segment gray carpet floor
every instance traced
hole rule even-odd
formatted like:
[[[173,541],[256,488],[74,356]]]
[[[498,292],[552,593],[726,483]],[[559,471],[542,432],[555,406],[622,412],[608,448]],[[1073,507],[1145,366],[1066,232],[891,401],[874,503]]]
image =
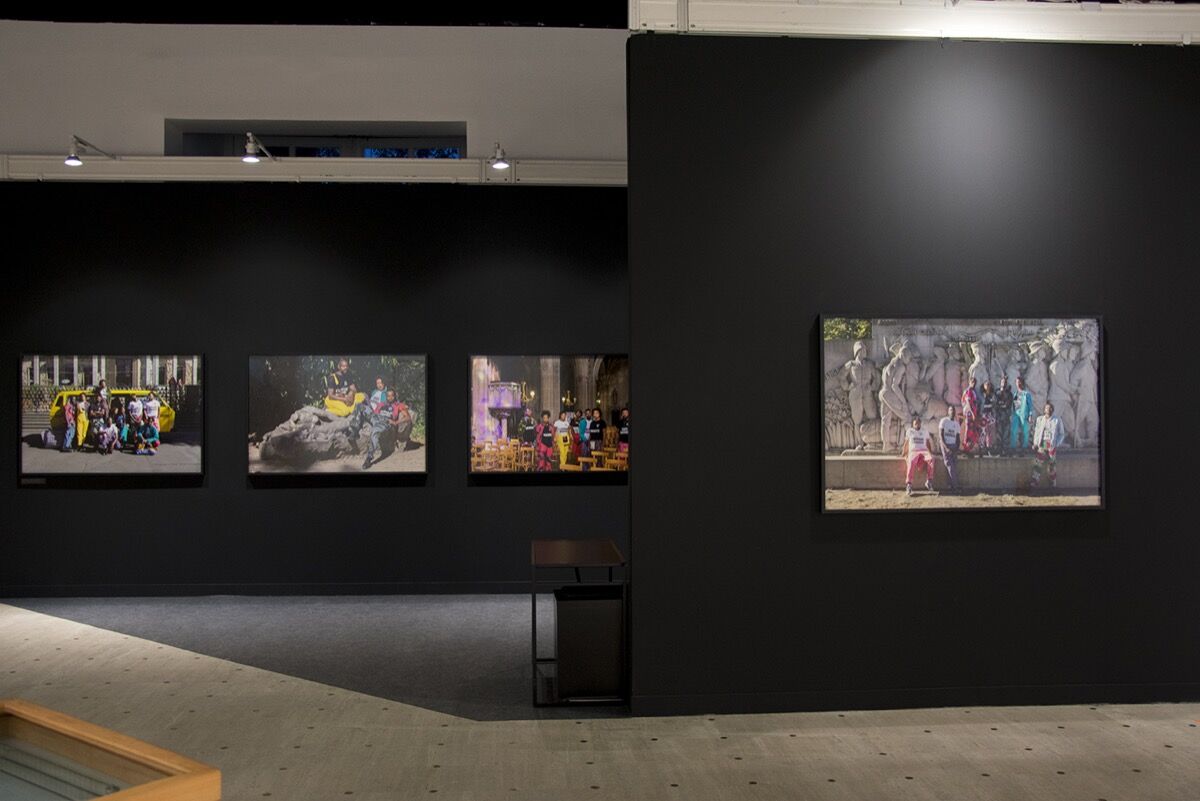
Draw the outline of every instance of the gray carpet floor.
[[[5,599],[3,603],[244,664],[476,720],[613,717],[628,714],[622,707],[534,708],[531,703],[530,608],[528,595],[416,595],[412,596],[333,596]],[[553,623],[552,599],[539,599],[539,650],[543,652],[552,645]]]

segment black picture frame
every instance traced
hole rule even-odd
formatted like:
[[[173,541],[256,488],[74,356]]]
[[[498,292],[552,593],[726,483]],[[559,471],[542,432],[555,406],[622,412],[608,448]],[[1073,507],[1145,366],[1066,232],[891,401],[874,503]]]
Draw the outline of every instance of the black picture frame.
[[[848,313],[823,313],[818,316],[814,339],[817,352],[818,373],[813,388],[814,403],[819,411],[815,416],[816,457],[820,463],[817,471],[820,512],[827,515],[892,515],[1018,513],[1078,514],[1101,513],[1108,510],[1108,476],[1104,433],[1107,427],[1106,377],[1107,373],[1107,349],[1105,320],[1102,314],[1078,313],[1068,315],[1048,314],[956,314],[952,316],[933,314],[891,314],[887,313],[865,314],[860,311]],[[1038,505],[979,507],[954,507],[866,509],[829,509],[826,503],[826,462],[824,384],[827,367],[825,361],[824,334],[825,320],[844,319],[934,321],[1059,320],[1095,321],[1098,333],[1097,378],[1097,398],[1099,425],[1097,456],[1098,460],[1098,488],[1099,504],[1086,506]]]

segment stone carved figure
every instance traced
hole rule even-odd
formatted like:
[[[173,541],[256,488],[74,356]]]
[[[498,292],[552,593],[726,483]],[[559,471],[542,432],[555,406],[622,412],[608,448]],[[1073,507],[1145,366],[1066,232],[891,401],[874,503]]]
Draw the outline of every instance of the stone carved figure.
[[[1010,388],[1016,388],[1016,379],[1019,377],[1024,377],[1026,372],[1025,351],[1020,345],[1012,345],[1009,350],[1009,358],[1005,373],[1008,379],[1008,384]]]
[[[1075,418],[1072,376],[1074,361],[1071,357],[1074,347],[1059,336],[1050,343],[1054,354],[1048,368],[1050,381],[1047,398],[1054,406],[1054,412],[1062,422],[1066,437],[1063,444],[1074,447]]]
[[[992,346],[992,359],[989,371],[989,377],[997,388],[1001,377],[1007,375],[1007,370],[1009,362],[1011,358],[1011,346],[999,343]]]
[[[1071,383],[1076,395],[1075,424],[1076,447],[1095,447],[1099,445],[1098,380],[1098,360],[1096,351],[1089,346],[1087,355],[1077,360],[1071,376]]]
[[[867,357],[867,346],[862,340],[854,342],[853,351],[854,357],[843,366],[841,376],[841,387],[847,394],[854,431],[861,432],[864,422],[878,420],[877,394],[880,389],[880,377],[878,369],[873,361]],[[855,447],[862,448],[866,443],[860,439]]]
[[[919,348],[909,340],[904,342],[912,357],[906,364],[905,369],[907,374],[905,379],[906,397],[910,414],[923,408],[923,404],[918,395],[917,390],[922,381],[925,371]],[[912,420],[907,420],[906,425],[910,424]]]
[[[825,392],[824,396],[825,410],[825,443],[827,449],[842,449],[854,447],[856,441],[853,422],[851,418],[851,409],[842,380],[842,368],[834,368],[825,372]]]
[[[967,371],[967,380],[975,379],[977,388],[981,389],[990,378],[987,363],[987,346],[982,342],[978,341],[970,344],[970,348],[973,356],[973,360]]]
[[[1025,384],[1032,394],[1036,410],[1039,416],[1047,400],[1050,382],[1048,366],[1047,362],[1051,352],[1045,342],[1039,340],[1029,344],[1030,354],[1025,376]]]
[[[898,449],[904,432],[905,421],[911,410],[909,406],[909,367],[913,360],[913,348],[907,340],[892,347],[893,357],[883,369],[879,396],[880,406],[880,433],[881,447],[885,450]]]
[[[945,368],[945,391],[942,397],[948,404],[959,405],[965,382],[966,369],[961,349],[957,344],[951,343],[947,345],[947,360]]]
[[[932,397],[944,399],[946,388],[946,367],[947,353],[945,345],[934,345],[933,354],[921,379],[929,384]]]

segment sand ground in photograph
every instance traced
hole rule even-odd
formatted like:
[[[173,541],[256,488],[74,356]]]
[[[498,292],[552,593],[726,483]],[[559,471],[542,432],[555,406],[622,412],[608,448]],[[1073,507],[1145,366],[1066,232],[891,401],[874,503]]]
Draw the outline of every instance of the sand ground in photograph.
[[[406,450],[397,449],[384,459],[374,462],[367,471],[362,468],[365,453],[333,459],[320,460],[300,466],[284,461],[265,461],[260,458],[259,449],[256,444],[249,444],[249,473],[302,473],[309,474],[332,473],[417,473],[426,471],[426,449],[424,445],[411,440]]]
[[[911,497],[906,495],[903,489],[893,490],[826,490],[825,505],[826,510],[904,510],[949,509],[1084,507],[1100,507],[1100,496],[1093,493],[1052,493],[1046,490],[1029,493],[976,493],[950,494],[913,489],[914,493]]]

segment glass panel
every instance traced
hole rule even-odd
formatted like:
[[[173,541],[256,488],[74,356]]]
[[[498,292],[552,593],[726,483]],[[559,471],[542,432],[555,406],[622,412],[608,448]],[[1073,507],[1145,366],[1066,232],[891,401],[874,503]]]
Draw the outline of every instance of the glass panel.
[[[337,147],[318,147],[296,146],[294,149],[294,155],[298,157],[317,157],[321,158],[328,157],[340,157],[342,151]]]
[[[408,148],[369,147],[363,149],[363,156],[366,158],[403,158],[408,157],[409,153]]]

